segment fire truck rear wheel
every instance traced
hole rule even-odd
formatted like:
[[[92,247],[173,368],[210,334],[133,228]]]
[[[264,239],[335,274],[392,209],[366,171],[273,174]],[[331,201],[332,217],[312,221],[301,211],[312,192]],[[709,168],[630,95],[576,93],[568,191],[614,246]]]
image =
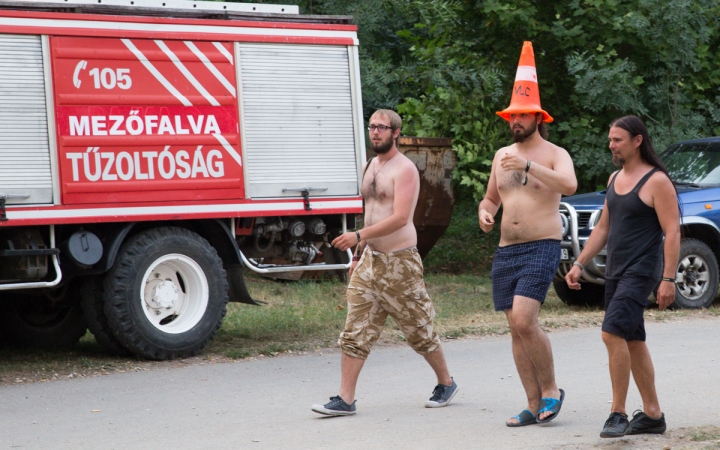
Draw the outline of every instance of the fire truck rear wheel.
[[[95,277],[89,277],[84,280],[81,289],[81,300],[83,312],[89,330],[93,335],[97,343],[107,352],[116,355],[127,356],[132,353],[123,346],[120,342],[114,335],[109,325],[107,317],[104,311],[104,304],[102,286],[103,278]]]
[[[63,296],[56,300],[46,296],[33,295],[29,292],[17,293],[5,293],[0,301],[0,328],[5,342],[11,345],[45,348],[68,347],[77,343],[88,330],[83,315],[77,290],[70,286]]]
[[[213,339],[222,323],[228,300],[228,284],[222,261],[215,250],[204,238],[186,229],[175,227],[164,227],[145,231],[132,237],[123,245],[112,268],[106,276],[104,286],[105,312],[114,334],[124,346],[138,356],[150,359],[161,360],[189,357],[199,352]]]

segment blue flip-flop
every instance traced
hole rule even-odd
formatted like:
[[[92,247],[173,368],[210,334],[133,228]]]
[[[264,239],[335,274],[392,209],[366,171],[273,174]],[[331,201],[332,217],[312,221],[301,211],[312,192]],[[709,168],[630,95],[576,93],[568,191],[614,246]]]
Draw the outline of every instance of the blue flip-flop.
[[[537,418],[528,410],[526,409],[517,415],[512,417],[513,419],[517,419],[519,423],[514,423],[506,422],[506,426],[511,427],[517,427],[529,425],[537,423]]]
[[[559,413],[563,403],[565,395],[564,391],[561,389],[559,389],[560,393],[560,399],[548,398],[542,398],[541,401],[542,406],[538,412],[537,419],[536,418],[537,423],[546,423],[554,419]],[[548,411],[554,413],[547,418],[543,420],[539,419],[540,414]]]

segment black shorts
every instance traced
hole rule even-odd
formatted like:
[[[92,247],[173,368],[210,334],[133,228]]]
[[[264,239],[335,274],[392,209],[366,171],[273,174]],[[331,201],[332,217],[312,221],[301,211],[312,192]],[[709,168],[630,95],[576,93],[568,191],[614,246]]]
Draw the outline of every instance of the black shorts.
[[[537,300],[543,303],[553,279],[558,269],[560,258],[560,241],[553,239],[540,240],[498,247],[494,256],[491,274],[494,306],[496,311],[502,311],[512,308],[514,296],[518,295]]]
[[[644,325],[644,309],[649,304],[648,297],[657,285],[658,281],[655,277],[650,277],[634,275],[627,275],[618,280],[606,280],[604,301],[605,315],[602,326],[603,331],[622,337],[627,341],[646,341],[646,336]]]

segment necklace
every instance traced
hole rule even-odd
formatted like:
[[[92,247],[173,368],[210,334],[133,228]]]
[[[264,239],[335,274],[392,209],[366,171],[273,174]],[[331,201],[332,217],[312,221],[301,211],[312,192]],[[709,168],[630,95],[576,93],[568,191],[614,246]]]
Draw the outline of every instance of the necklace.
[[[396,153],[382,164],[378,169],[377,171],[374,171],[373,175],[373,179],[371,183],[372,188],[376,188],[376,180],[375,182],[376,177],[383,169],[385,165],[399,153],[399,151],[396,151]]]

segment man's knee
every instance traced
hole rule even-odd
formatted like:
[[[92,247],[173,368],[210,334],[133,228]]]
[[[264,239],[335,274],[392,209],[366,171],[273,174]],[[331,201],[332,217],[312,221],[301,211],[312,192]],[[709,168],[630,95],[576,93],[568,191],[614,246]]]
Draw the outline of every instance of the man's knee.
[[[530,336],[536,333],[539,326],[536,315],[530,314],[524,314],[519,311],[514,311],[511,315],[508,316],[512,333],[521,337]]]
[[[417,353],[421,355],[426,355],[434,352],[440,349],[440,344],[439,337],[433,332],[430,334],[426,334],[422,336],[410,336],[406,337],[408,343],[413,349]]]
[[[338,343],[343,353],[353,357],[365,360],[368,356],[372,347],[379,337],[382,329],[377,330],[373,328],[365,327],[361,327],[343,331],[340,335]]]
[[[624,338],[618,334],[608,331],[602,330],[602,339],[606,346],[610,348],[619,345],[617,344],[622,344],[626,343]]]
[[[356,342],[350,340],[346,340],[341,336],[338,342],[340,346],[342,352],[347,355],[359,359],[366,360],[369,355],[370,351],[370,346],[366,345],[360,345]]]

